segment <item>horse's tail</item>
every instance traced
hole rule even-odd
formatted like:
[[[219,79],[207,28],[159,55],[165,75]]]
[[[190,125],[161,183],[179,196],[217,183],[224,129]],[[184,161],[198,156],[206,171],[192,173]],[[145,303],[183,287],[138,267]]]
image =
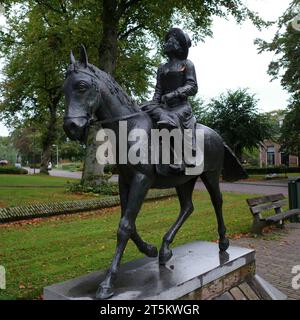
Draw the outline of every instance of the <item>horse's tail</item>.
[[[223,170],[222,174],[223,176],[223,180],[232,182],[235,181],[248,178],[248,175],[238,159],[230,148],[231,147],[227,146],[224,142],[224,157]]]

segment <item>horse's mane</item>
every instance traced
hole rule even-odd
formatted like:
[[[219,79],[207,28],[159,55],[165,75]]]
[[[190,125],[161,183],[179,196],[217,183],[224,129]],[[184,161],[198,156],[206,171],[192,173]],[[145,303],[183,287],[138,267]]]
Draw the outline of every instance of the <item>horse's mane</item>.
[[[95,66],[91,64],[88,64],[88,68],[91,73],[92,73],[101,81],[107,86],[112,95],[115,95],[123,106],[135,111],[140,111],[140,109],[135,102],[116,81],[111,75],[99,69]],[[83,66],[79,63],[77,61],[75,65],[70,65],[67,72],[67,76],[70,72],[75,71],[79,71],[82,67]]]

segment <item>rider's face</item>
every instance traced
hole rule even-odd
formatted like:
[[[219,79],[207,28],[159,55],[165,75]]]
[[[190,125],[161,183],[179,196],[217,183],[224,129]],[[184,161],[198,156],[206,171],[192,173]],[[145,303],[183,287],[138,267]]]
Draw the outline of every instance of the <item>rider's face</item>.
[[[169,54],[178,52],[178,51],[181,47],[180,48],[180,44],[176,38],[176,36],[172,34],[171,34],[167,41],[165,43],[163,47],[163,50],[166,55],[170,55]]]

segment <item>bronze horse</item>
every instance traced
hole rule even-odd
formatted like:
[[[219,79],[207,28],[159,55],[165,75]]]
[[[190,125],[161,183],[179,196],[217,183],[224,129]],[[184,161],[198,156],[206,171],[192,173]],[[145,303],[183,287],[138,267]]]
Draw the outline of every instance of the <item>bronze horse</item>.
[[[114,293],[113,286],[123,253],[129,239],[133,241],[141,252],[150,257],[159,257],[159,264],[165,264],[172,256],[170,245],[180,228],[193,211],[192,195],[198,176],[186,175],[161,176],[156,173],[155,164],[140,164],[134,165],[129,164],[118,164],[119,174],[119,186],[121,206],[121,217],[117,235],[117,244],[115,254],[111,265],[104,280],[100,285],[95,298],[102,299],[110,298]],[[64,121],[64,130],[70,139],[83,141],[89,126],[94,121],[100,121],[104,127],[115,131],[117,138],[119,129],[118,121],[126,119],[128,123],[128,128],[143,128],[150,135],[153,124],[149,115],[141,110],[116,82],[111,76],[88,63],[88,58],[85,48],[81,46],[81,58],[77,62],[71,52],[71,63],[68,69],[64,86],[66,105]],[[204,129],[204,169],[200,177],[209,192],[215,211],[218,225],[219,241],[219,247],[221,251],[226,251],[229,245],[229,240],[225,237],[226,231],[223,219],[222,208],[222,196],[219,185],[219,179],[222,172],[225,180],[233,181],[248,177],[236,157],[218,134],[208,127],[198,124],[198,128]],[[156,247],[143,241],[136,228],[135,222],[149,188],[176,188],[181,208],[177,219],[164,236],[159,253]],[[128,140],[128,150],[133,143]]]

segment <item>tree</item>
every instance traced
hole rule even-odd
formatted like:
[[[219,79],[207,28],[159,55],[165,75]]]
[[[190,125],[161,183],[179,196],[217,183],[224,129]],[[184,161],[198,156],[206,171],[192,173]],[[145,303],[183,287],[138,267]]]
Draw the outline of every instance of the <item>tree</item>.
[[[206,116],[206,112],[205,103],[203,99],[197,95],[195,96],[189,97],[189,101],[191,105],[193,113],[197,121],[198,122],[204,124],[207,122],[205,120]]]
[[[283,144],[283,148],[287,152],[299,154],[300,146],[300,119],[299,115],[300,105],[300,40],[300,34],[299,30],[295,29],[292,22],[297,18],[299,19],[299,0],[293,0],[285,13],[281,16],[277,22],[278,31],[276,33],[272,41],[268,42],[258,38],[256,41],[260,52],[268,51],[274,53],[274,59],[269,65],[268,72],[272,79],[281,79],[281,83],[284,89],[291,93],[291,97],[281,129],[281,135],[278,141]]]
[[[1,42],[4,46],[4,55],[9,61],[13,60],[18,62],[12,67],[8,68],[6,73],[7,79],[18,77],[18,81],[6,83],[6,94],[12,86],[19,92],[17,102],[10,107],[8,103],[3,104],[5,110],[9,109],[10,115],[16,107],[18,111],[31,109],[31,114],[34,105],[45,116],[47,112],[49,126],[45,138],[43,167],[49,158],[49,148],[54,138],[56,119],[54,115],[61,110],[59,102],[61,93],[56,83],[61,82],[66,64],[67,50],[83,42],[89,49],[89,56],[92,63],[97,64],[105,71],[113,74],[116,78],[128,91],[132,95],[141,99],[146,95],[157,60],[150,53],[154,53],[166,31],[173,23],[182,24],[187,31],[193,32],[195,40],[202,40],[206,36],[211,35],[210,28],[213,16],[225,17],[232,14],[239,23],[249,18],[259,27],[266,25],[259,17],[248,9],[241,0],[200,0],[187,1],[177,0],[164,1],[160,0],[107,0],[97,1],[89,0],[79,1],[41,0],[21,1],[11,0],[5,2],[9,28]],[[45,67],[42,58],[47,62],[48,71],[55,71],[50,88],[47,82],[47,92],[41,91],[40,85],[44,83],[43,75],[41,71]],[[95,164],[86,162],[85,170],[93,173],[84,177],[93,176]],[[30,90],[24,91],[22,87],[33,79],[37,80]],[[87,149],[87,155],[95,154],[96,145],[92,142]],[[19,76],[20,72],[31,78],[26,82]],[[95,130],[90,132],[89,141],[93,141],[95,134]],[[22,9],[16,15],[15,6]],[[14,58],[14,52],[18,53],[18,59]],[[29,49],[36,54],[28,54]],[[25,67],[22,66],[22,61],[26,61]],[[39,76],[31,79],[32,74]],[[32,69],[33,65],[41,67]]]
[[[239,89],[235,91],[227,91],[227,93],[221,94],[218,98],[212,99],[207,108],[207,113],[206,124],[216,130],[222,136],[225,141],[233,150],[240,160],[244,149],[252,150],[258,146],[258,144],[264,140],[272,137],[272,125],[266,115],[260,114],[258,112],[257,104],[258,102],[254,95],[250,94],[247,89]]]
[[[10,137],[1,137],[0,135],[0,160],[5,160],[9,161],[10,164],[14,164],[16,162],[17,158],[17,151],[14,147],[9,138]]]
[[[269,65],[268,72],[272,79],[272,80],[280,78],[282,86],[290,93],[295,94],[300,91],[300,71],[299,66],[300,62],[299,57],[300,44],[299,37],[300,33],[292,27],[291,21],[299,14],[299,10],[297,7],[299,4],[299,0],[293,0],[290,6],[277,22],[277,26],[278,30],[275,35],[272,41],[268,42],[261,39],[256,39],[255,43],[258,45],[259,53],[264,52],[273,52],[274,56],[273,60]]]
[[[280,132],[281,132],[280,141],[283,147],[282,149],[287,153],[298,155],[300,158],[300,98],[296,98],[291,100],[286,112]]]
[[[42,135],[42,149],[41,172],[48,174],[47,166],[51,156],[51,148],[56,138],[56,125],[59,109],[62,110],[61,97],[62,97],[61,82],[63,78],[64,64],[60,57],[65,52],[65,48],[61,44],[60,36],[50,26],[52,22],[51,17],[47,17],[35,6],[31,6],[31,1],[19,6],[11,8],[7,7],[6,15],[7,21],[7,29],[1,33],[2,55],[5,59],[5,63],[4,72],[5,78],[1,83],[1,89],[2,101],[0,107],[2,113],[1,117],[8,125],[18,127],[23,122],[29,122],[31,119],[36,129],[40,131]]]
[[[24,125],[17,128],[11,133],[10,138],[12,142],[14,147],[18,152],[18,154],[21,158],[23,164],[36,164],[41,162],[42,146],[42,139],[43,139],[42,135],[35,127],[24,124]]]

